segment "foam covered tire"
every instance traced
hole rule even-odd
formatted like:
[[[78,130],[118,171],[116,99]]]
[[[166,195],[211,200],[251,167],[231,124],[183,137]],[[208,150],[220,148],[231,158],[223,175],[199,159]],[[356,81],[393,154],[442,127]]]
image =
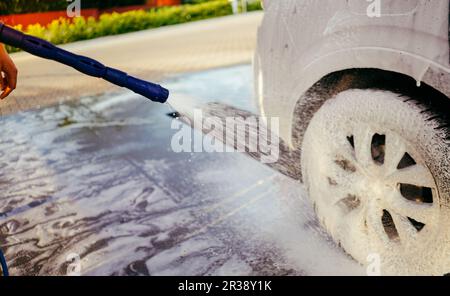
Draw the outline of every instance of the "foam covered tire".
[[[302,170],[304,181],[319,219],[334,239],[345,251],[363,265],[374,264],[379,257],[381,274],[431,274],[442,275],[450,272],[450,145],[448,141],[448,127],[440,115],[431,111],[428,107],[388,91],[362,90],[348,90],[325,102],[313,117],[307,129],[302,146]]]

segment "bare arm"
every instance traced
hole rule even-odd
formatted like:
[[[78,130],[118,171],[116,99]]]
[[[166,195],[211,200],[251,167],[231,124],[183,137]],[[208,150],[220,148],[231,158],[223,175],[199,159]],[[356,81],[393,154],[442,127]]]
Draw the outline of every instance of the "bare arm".
[[[3,44],[0,44],[0,84],[1,90],[0,99],[2,100],[5,98],[16,88],[18,71],[15,65],[9,56]]]

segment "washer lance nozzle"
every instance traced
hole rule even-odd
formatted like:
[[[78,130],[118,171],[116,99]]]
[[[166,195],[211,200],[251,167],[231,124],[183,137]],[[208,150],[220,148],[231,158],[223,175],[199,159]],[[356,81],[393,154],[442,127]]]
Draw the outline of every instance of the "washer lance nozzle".
[[[0,23],[0,42],[4,43],[11,46],[19,48],[36,56],[62,63],[90,76],[102,78],[116,85],[127,88],[155,102],[165,103],[169,96],[169,91],[159,85],[136,78],[131,76],[126,73],[116,69],[108,67],[93,59],[75,54],[59,48],[48,42],[39,38],[25,34]]]

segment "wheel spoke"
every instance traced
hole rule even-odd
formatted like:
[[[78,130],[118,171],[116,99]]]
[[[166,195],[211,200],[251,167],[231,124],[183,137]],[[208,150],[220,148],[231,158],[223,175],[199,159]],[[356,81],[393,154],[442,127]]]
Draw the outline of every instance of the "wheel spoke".
[[[372,206],[367,212],[367,222],[369,227],[376,237],[383,241],[384,243],[388,243],[389,241],[388,235],[386,233],[383,226],[382,219],[383,215],[383,211],[382,209],[378,207],[374,208]]]
[[[363,126],[360,126],[355,128],[354,137],[355,151],[356,159],[360,165],[367,168],[373,165],[374,163],[371,152],[372,138],[374,133],[368,128]]]
[[[406,152],[406,148],[403,142],[399,140],[399,138],[391,133],[387,133],[386,138],[385,158],[384,163],[386,169],[386,173],[389,174],[393,173],[397,168],[404,155]]]
[[[336,150],[340,152],[339,153],[333,160],[334,161],[338,160],[336,161],[344,160],[348,162],[354,166],[357,166],[356,159],[353,151],[351,146],[346,140],[342,140],[342,142],[335,143],[336,147]]]
[[[351,232],[351,237],[357,236],[361,237],[361,233],[367,234],[367,227],[366,223],[365,212],[363,208],[359,207],[348,213],[347,225],[350,234]]]
[[[389,210],[395,214],[402,215],[405,219],[408,217],[422,223],[427,224],[431,223],[435,218],[435,210],[433,204],[419,203],[405,199],[401,194],[401,193],[396,191],[395,193],[391,195],[388,199],[388,203],[390,208]]]
[[[340,197],[335,204],[343,208],[348,212],[351,212],[360,207],[361,201],[359,197],[355,195],[348,194],[344,197]]]
[[[394,212],[395,213],[391,213],[392,218],[394,222],[395,226],[401,242],[406,245],[410,244],[415,239],[417,235],[417,231],[416,229],[407,218]]]
[[[435,186],[434,178],[429,171],[425,166],[416,164],[416,165],[408,167],[403,169],[397,170],[392,174],[388,178],[389,181],[394,184],[405,184],[414,185],[419,187],[423,187],[434,188]]]
[[[357,170],[354,172],[349,172],[344,170],[340,167],[334,163],[334,167],[329,172],[330,176],[328,180],[328,186],[336,193],[343,199],[349,195],[356,195],[362,197],[366,192],[362,187],[364,176]]]

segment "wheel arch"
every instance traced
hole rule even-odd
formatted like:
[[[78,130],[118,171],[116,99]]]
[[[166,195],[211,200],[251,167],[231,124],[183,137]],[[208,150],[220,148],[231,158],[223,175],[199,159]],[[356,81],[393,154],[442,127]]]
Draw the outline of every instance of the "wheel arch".
[[[300,151],[305,133],[310,121],[314,115],[327,100],[332,98],[339,93],[351,89],[374,89],[390,91],[415,100],[420,101],[426,98],[430,100],[435,100],[440,102],[444,101],[448,102],[448,108],[442,108],[442,112],[445,112],[447,117],[450,118],[450,104],[449,95],[436,88],[434,85],[438,85],[436,78],[430,82],[436,81],[433,85],[424,82],[418,87],[416,80],[407,75],[401,73],[373,68],[354,68],[334,72],[327,75],[318,81],[301,96],[296,102],[292,113],[291,144],[296,151]],[[301,181],[301,163],[298,168],[299,178]],[[296,161],[302,162],[300,158]]]

